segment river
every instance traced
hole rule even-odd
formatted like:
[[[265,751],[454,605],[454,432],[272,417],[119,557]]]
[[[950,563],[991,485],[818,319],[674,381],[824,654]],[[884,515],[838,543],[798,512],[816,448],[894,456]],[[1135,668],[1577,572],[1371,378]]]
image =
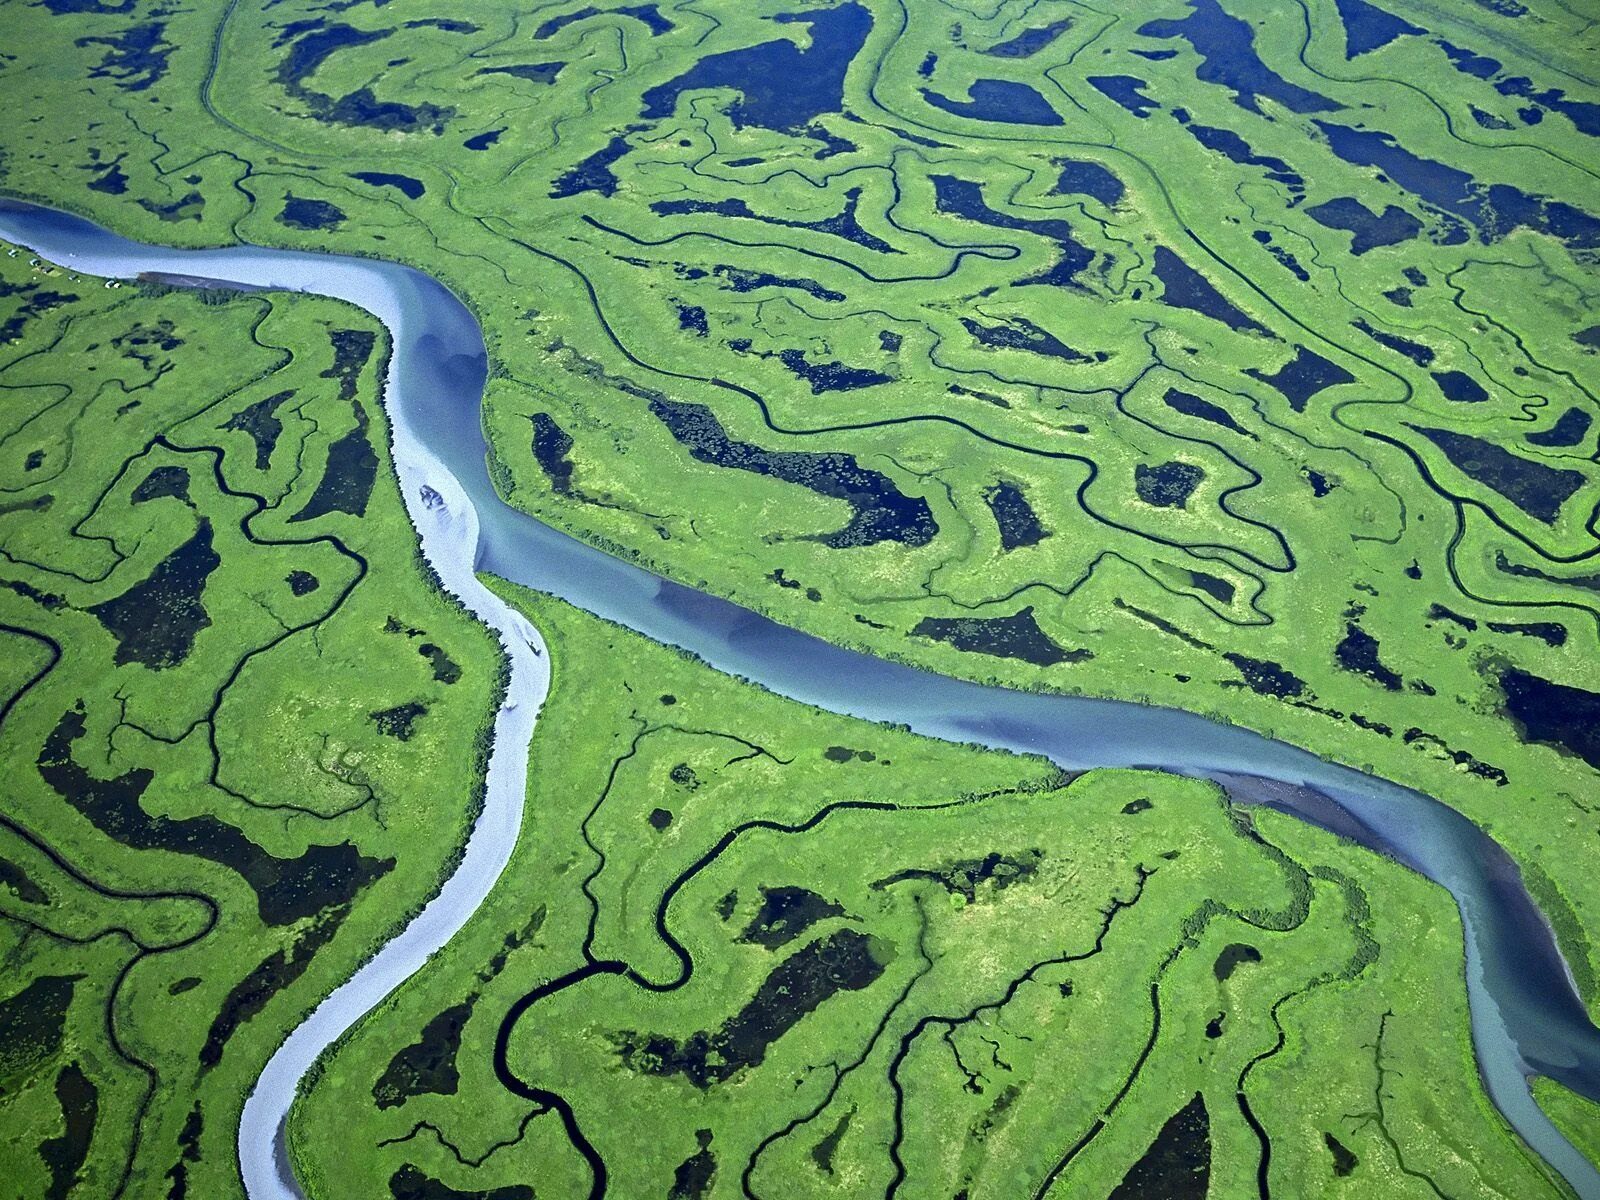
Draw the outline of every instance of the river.
[[[319,294],[352,302],[381,320],[393,339],[385,395],[402,491],[426,556],[446,588],[498,634],[512,659],[508,699],[497,717],[484,806],[457,870],[420,914],[308,1017],[272,1056],[245,1105],[239,1135],[240,1168],[251,1200],[293,1200],[300,1196],[283,1151],[282,1130],[299,1082],[323,1051],[416,970],[466,922],[504,870],[520,827],[533,723],[548,690],[548,665],[537,630],[480,584],[474,570],[488,571],[554,595],[786,696],[838,713],[903,724],[928,736],[1047,756],[1066,770],[1137,765],[1216,779],[1239,799],[1270,803],[1398,859],[1447,889],[1461,911],[1474,1048],[1488,1094],[1512,1126],[1585,1200],[1600,1200],[1600,1171],[1571,1146],[1532,1100],[1526,1077],[1542,1073],[1600,1102],[1600,1031],[1589,1019],[1549,930],[1508,854],[1468,819],[1437,800],[1249,731],[1182,711],[1122,702],[1013,691],[944,677],[833,646],[725,601],[675,584],[556,531],[499,499],[487,471],[479,413],[487,359],[477,320],[447,288],[418,270],[381,260],[249,247],[189,252],[127,241],[76,216],[0,200],[0,235],[74,271],[125,279],[152,273]]]

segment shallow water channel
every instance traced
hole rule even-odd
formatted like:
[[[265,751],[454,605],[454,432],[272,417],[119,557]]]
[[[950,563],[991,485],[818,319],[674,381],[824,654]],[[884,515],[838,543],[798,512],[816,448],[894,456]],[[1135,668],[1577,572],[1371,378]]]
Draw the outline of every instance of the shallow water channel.
[[[242,1174],[252,1200],[289,1200],[300,1195],[283,1152],[282,1129],[298,1084],[320,1053],[417,969],[464,924],[501,875],[520,827],[531,732],[548,687],[548,666],[536,629],[478,583],[475,568],[548,592],[656,640],[691,650],[714,667],[826,710],[907,726],[921,734],[1047,756],[1066,770],[1138,765],[1217,779],[1238,799],[1271,804],[1388,854],[1446,888],[1458,903],[1466,933],[1466,974],[1475,1050],[1489,1095],[1513,1127],[1586,1200],[1600,1200],[1600,1172],[1571,1146],[1530,1098],[1527,1075],[1545,1074],[1600,1101],[1600,1030],[1589,1020],[1547,926],[1508,854],[1471,821],[1438,801],[1258,734],[1182,711],[1119,702],[1015,691],[955,680],[830,645],[713,596],[672,583],[549,528],[499,499],[489,479],[478,411],[487,368],[481,329],[467,308],[439,282],[411,268],[378,260],[256,248],[182,251],[124,240],[78,217],[0,200],[0,235],[74,271],[121,278],[150,274],[320,294],[353,302],[384,322],[393,340],[386,395],[402,489],[428,558],[447,588],[499,634],[512,657],[511,692],[497,719],[485,806],[456,872],[421,914],[313,1012],[271,1059],[245,1105],[239,1137]]]

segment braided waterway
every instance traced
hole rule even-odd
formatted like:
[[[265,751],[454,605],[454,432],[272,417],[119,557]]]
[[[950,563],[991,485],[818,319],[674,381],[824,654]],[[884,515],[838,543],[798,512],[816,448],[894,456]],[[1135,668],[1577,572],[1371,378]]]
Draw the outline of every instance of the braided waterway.
[[[1271,804],[1391,856],[1449,890],[1461,913],[1474,1048],[1489,1096],[1516,1131],[1586,1200],[1600,1200],[1600,1172],[1569,1144],[1530,1097],[1528,1075],[1543,1074],[1600,1101],[1600,1030],[1590,1021],[1546,923],[1507,852],[1468,819],[1437,800],[1249,731],[1187,712],[1121,702],[1015,691],[953,679],[830,645],[723,600],[676,584],[556,531],[502,501],[490,482],[479,415],[487,361],[480,327],[469,311],[446,287],[415,269],[379,260],[250,247],[188,251],[130,242],[80,218],[40,207],[0,201],[0,236],[74,271],[117,278],[157,275],[201,284],[299,291],[337,298],[366,309],[386,326],[393,341],[385,393],[401,490],[428,560],[446,588],[498,634],[512,660],[508,696],[497,717],[484,806],[453,875],[420,913],[291,1033],[266,1066],[244,1106],[238,1141],[242,1177],[251,1200],[293,1200],[301,1196],[284,1153],[283,1128],[298,1085],[323,1051],[416,971],[467,922],[505,868],[521,825],[530,738],[550,677],[537,630],[482,585],[475,572],[484,570],[553,595],[654,639],[695,653],[713,667],[817,707],[874,721],[900,723],[923,735],[1046,756],[1066,770],[1138,766],[1215,779],[1238,800]]]

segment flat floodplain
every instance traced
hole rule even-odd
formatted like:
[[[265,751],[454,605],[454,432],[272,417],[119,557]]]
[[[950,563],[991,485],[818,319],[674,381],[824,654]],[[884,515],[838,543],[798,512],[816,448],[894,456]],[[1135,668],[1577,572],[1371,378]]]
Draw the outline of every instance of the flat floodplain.
[[[165,244],[259,243],[399,258],[448,283],[480,317],[491,359],[484,418],[497,486],[514,505],[591,543],[835,642],[983,682],[1170,704],[1250,727],[1434,795],[1483,825],[1516,859],[1592,1012],[1600,1012],[1597,851],[1600,328],[1600,27],[1562,0],[1461,2],[1166,0],[1125,13],[1078,3],[568,4],[279,3],[192,7],[47,0],[6,7],[0,190],[79,210],[126,234]],[[32,269],[24,256],[4,265],[0,339],[5,765],[16,782],[17,863],[0,866],[21,921],[8,1029],[65,1031],[23,1051],[26,1177],[33,1190],[181,1171],[228,1189],[231,1109],[268,1047],[437,881],[464,829],[497,670],[491,643],[426,587],[393,488],[374,386],[383,343],[377,327],[328,304],[133,294]],[[1246,1115],[1218,1081],[1239,1062],[1219,1051],[1096,1135],[1081,1187],[1149,1195],[1209,1137],[1215,1195],[1273,1186],[1338,1194],[1538,1194],[1476,1092],[1465,1044],[1438,1037],[1456,1101],[1405,1117],[1350,1099],[1363,1131],[1313,1124],[1279,1069],[1297,1044],[1276,1001],[1338,967],[1342,934],[1283,933],[1305,958],[1239,958],[1223,987],[1284,971],[1229,1012],[1285,1039],[1250,1077],[1292,1128],[1254,1179],[1265,1102]],[[770,1070],[712,1045],[794,951],[739,944],[746,908],[704,932],[724,988],[661,1032],[628,1015],[630,982],[610,975],[530,1009],[532,1022],[602,991],[615,1062],[576,1043],[509,1066],[527,1081],[621,1072],[695,1101]],[[1372,922],[1429,912],[1361,972],[1306,999],[1414,987],[1444,1014],[1459,990],[1459,939],[1437,893],[1263,813],[1285,856],[1383,886]],[[951,1164],[885,1119],[881,1096],[825,1132],[823,1158],[756,1167],[830,1187],[958,1188],[966,1172],[1018,1170],[989,1189],[1038,1187],[1043,1140]],[[282,987],[277,1015],[240,1019],[172,1091],[212,1106],[194,1120],[96,1033],[105,1076],[71,1037],[124,990],[133,1023],[250,1012]],[[1307,1091],[1398,1087],[1405,1004],[1350,999],[1325,1064],[1292,1077]],[[706,1118],[650,1165],[653,1191],[737,1193],[750,1130]],[[857,882],[803,885],[833,908],[829,947],[865,970],[885,938],[908,969],[910,916]],[[933,1021],[888,1075],[965,1114],[974,1048]],[[480,1036],[455,1017],[472,954],[452,946],[453,975],[420,979],[383,1037]],[[487,1187],[461,1160],[371,1151],[375,1194],[446,1196]],[[68,866],[87,926],[20,933]],[[834,1001],[866,1007],[877,981],[830,999],[773,1046],[830,1045]],[[588,1179],[547,1117],[505,1152],[561,1161],[580,1194]],[[642,838],[674,835],[670,782],[650,782]],[[1586,1102],[1541,1085],[1539,1099],[1582,1146]],[[617,918],[647,956],[658,887]],[[1204,886],[1197,875],[1157,905],[1170,936]],[[526,927],[497,907],[473,927],[474,946]],[[1131,893],[1102,873],[1073,920]],[[318,1084],[314,1104],[366,1104],[350,1079]],[[1235,852],[1233,818],[1211,816],[1192,836]],[[82,1131],[115,1110],[123,1131],[81,1156]],[[1010,847],[1073,858],[1081,830]],[[1209,924],[1159,987],[1213,954]],[[302,1126],[296,1152],[309,1180],[328,1151]],[[185,954],[230,968],[153,981]],[[205,875],[136,903],[120,892],[178,885],[174,860]],[[1450,1138],[1473,1182],[1436,1174]],[[836,865],[882,836],[872,831],[823,854]],[[344,1061],[389,1069],[359,1034]],[[586,1102],[621,1112],[609,1074]],[[737,853],[715,870],[767,879]],[[938,837],[981,845],[963,817]],[[693,1045],[726,1061],[678,1069]],[[582,854],[567,828],[543,855]],[[377,1108],[390,1124],[424,1098]]]
[[[481,316],[494,365],[486,419],[504,492],[544,521],[829,638],[975,679],[1173,704],[1249,725],[1406,783],[1493,822],[1552,914],[1580,981],[1592,980],[1590,836],[1596,706],[1594,557],[1596,120],[1583,66],[1596,33],[1557,5],[1467,4],[1448,14],[1342,0],[1271,18],[1204,0],[1118,18],[1065,3],[979,15],[937,5],[707,11],[646,6],[527,13],[487,2],[445,19],[404,1],[331,13],[297,5],[152,15],[73,4],[28,6],[13,17],[27,47],[0,87],[39,116],[6,136],[8,189],[75,206],[148,240],[195,244],[244,240],[400,257],[447,281]],[[81,80],[78,106],[47,104],[62,78]]]
[[[0,316],[10,337],[0,356],[7,428],[1,469],[14,497],[0,511],[3,532],[4,754],[7,803],[0,819],[0,935],[7,970],[0,997],[0,1113],[6,1178],[25,1196],[237,1194],[234,1142],[242,1101],[281,1037],[437,887],[477,805],[482,743],[499,673],[494,643],[423,575],[392,475],[375,382],[385,349],[381,330],[361,314],[324,300],[251,297],[208,303],[198,296],[74,275],[21,257],[0,257]]]
[[[941,743],[786,701],[545,596],[496,583],[536,621],[553,661],[552,690],[533,740],[527,823],[506,875],[461,935],[327,1060],[290,1120],[290,1152],[310,1196],[338,1196],[358,1180],[376,1195],[589,1195],[598,1176],[610,1196],[1033,1195],[1054,1178],[1066,1195],[1254,1195],[1258,1169],[1300,1194],[1559,1196],[1486,1100],[1476,1077],[1459,979],[1460,927],[1448,897],[1403,868],[1281,814],[1230,807],[1216,785],[1151,772],[1099,771],[1069,779],[1042,760]]]

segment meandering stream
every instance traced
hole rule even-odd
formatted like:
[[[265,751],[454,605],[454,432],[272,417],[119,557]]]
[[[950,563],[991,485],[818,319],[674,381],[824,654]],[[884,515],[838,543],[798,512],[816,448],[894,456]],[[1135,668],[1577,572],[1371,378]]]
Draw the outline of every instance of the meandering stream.
[[[1181,711],[1118,702],[1014,691],[951,679],[832,646],[727,602],[667,581],[549,528],[498,498],[487,472],[479,409],[487,366],[481,330],[466,307],[440,283],[414,269],[377,260],[257,248],[186,251],[134,243],[63,212],[0,201],[0,236],[75,271],[122,278],[154,273],[321,294],[354,303],[384,322],[393,340],[386,390],[396,468],[423,550],[445,587],[499,635],[512,659],[508,700],[497,716],[484,807],[456,871],[425,909],[291,1034],[265,1067],[244,1108],[238,1140],[243,1179],[251,1200],[293,1200],[301,1195],[283,1153],[282,1130],[298,1084],[320,1054],[450,940],[488,894],[508,861],[521,821],[532,729],[548,688],[548,667],[536,629],[481,585],[474,570],[489,571],[552,594],[796,700],[870,720],[902,723],[921,734],[1046,755],[1065,769],[1142,765],[1220,780],[1237,797],[1277,806],[1389,854],[1445,887],[1458,903],[1466,935],[1466,974],[1475,1049],[1488,1093],[1513,1127],[1586,1200],[1600,1200],[1600,1171],[1570,1146],[1530,1097],[1526,1076],[1542,1073],[1600,1101],[1600,1030],[1589,1020],[1547,926],[1506,852],[1467,818],[1433,799],[1260,735]]]

